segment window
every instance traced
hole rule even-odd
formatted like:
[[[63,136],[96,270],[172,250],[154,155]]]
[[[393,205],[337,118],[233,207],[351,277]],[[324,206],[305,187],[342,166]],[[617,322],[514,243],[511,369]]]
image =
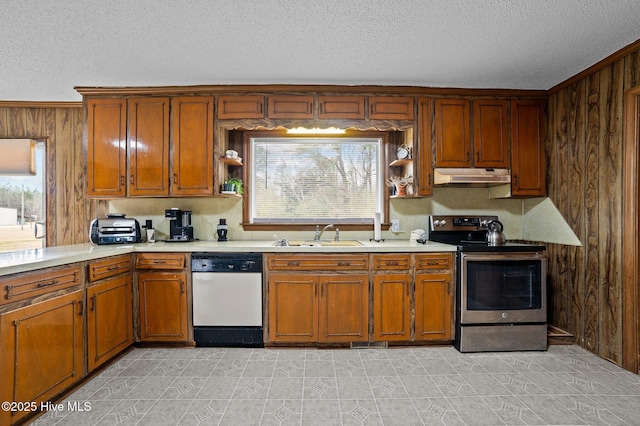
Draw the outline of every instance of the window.
[[[253,224],[298,224],[321,223],[348,224],[372,224],[375,212],[383,212],[384,176],[381,165],[383,140],[382,136],[354,137],[308,137],[266,136],[262,135],[249,138],[250,166],[249,222]]]

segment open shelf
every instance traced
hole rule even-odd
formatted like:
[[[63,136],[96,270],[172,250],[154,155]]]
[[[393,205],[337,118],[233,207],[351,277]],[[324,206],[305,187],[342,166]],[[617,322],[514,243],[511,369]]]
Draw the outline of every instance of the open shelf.
[[[219,160],[223,163],[233,166],[243,166],[243,163],[237,159],[231,158],[223,157]]]

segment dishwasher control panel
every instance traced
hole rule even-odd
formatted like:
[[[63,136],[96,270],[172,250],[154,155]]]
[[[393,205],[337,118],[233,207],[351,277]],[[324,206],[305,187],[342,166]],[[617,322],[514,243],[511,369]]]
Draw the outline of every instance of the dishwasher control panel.
[[[192,253],[192,273],[203,272],[255,272],[262,273],[262,254],[258,253]]]

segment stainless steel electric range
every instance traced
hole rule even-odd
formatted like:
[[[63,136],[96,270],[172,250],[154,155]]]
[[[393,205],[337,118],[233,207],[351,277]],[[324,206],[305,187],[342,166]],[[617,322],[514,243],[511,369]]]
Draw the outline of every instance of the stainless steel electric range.
[[[456,245],[456,333],[453,345],[461,352],[547,350],[547,255],[545,246],[514,243],[507,242],[499,245],[488,245],[487,238],[490,223],[499,219],[495,216],[431,216],[429,226],[429,240]]]

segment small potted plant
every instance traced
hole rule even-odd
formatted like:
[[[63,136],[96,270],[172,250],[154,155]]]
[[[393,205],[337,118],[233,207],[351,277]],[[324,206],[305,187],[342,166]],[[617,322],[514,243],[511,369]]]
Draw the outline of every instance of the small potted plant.
[[[243,195],[243,182],[241,178],[228,178],[223,185],[223,192],[228,194],[235,193],[239,195]]]
[[[408,192],[406,187],[413,183],[413,176],[408,175],[403,177],[395,176],[390,177],[386,181],[386,185],[391,188],[396,190],[393,195],[402,196],[406,196]]]

